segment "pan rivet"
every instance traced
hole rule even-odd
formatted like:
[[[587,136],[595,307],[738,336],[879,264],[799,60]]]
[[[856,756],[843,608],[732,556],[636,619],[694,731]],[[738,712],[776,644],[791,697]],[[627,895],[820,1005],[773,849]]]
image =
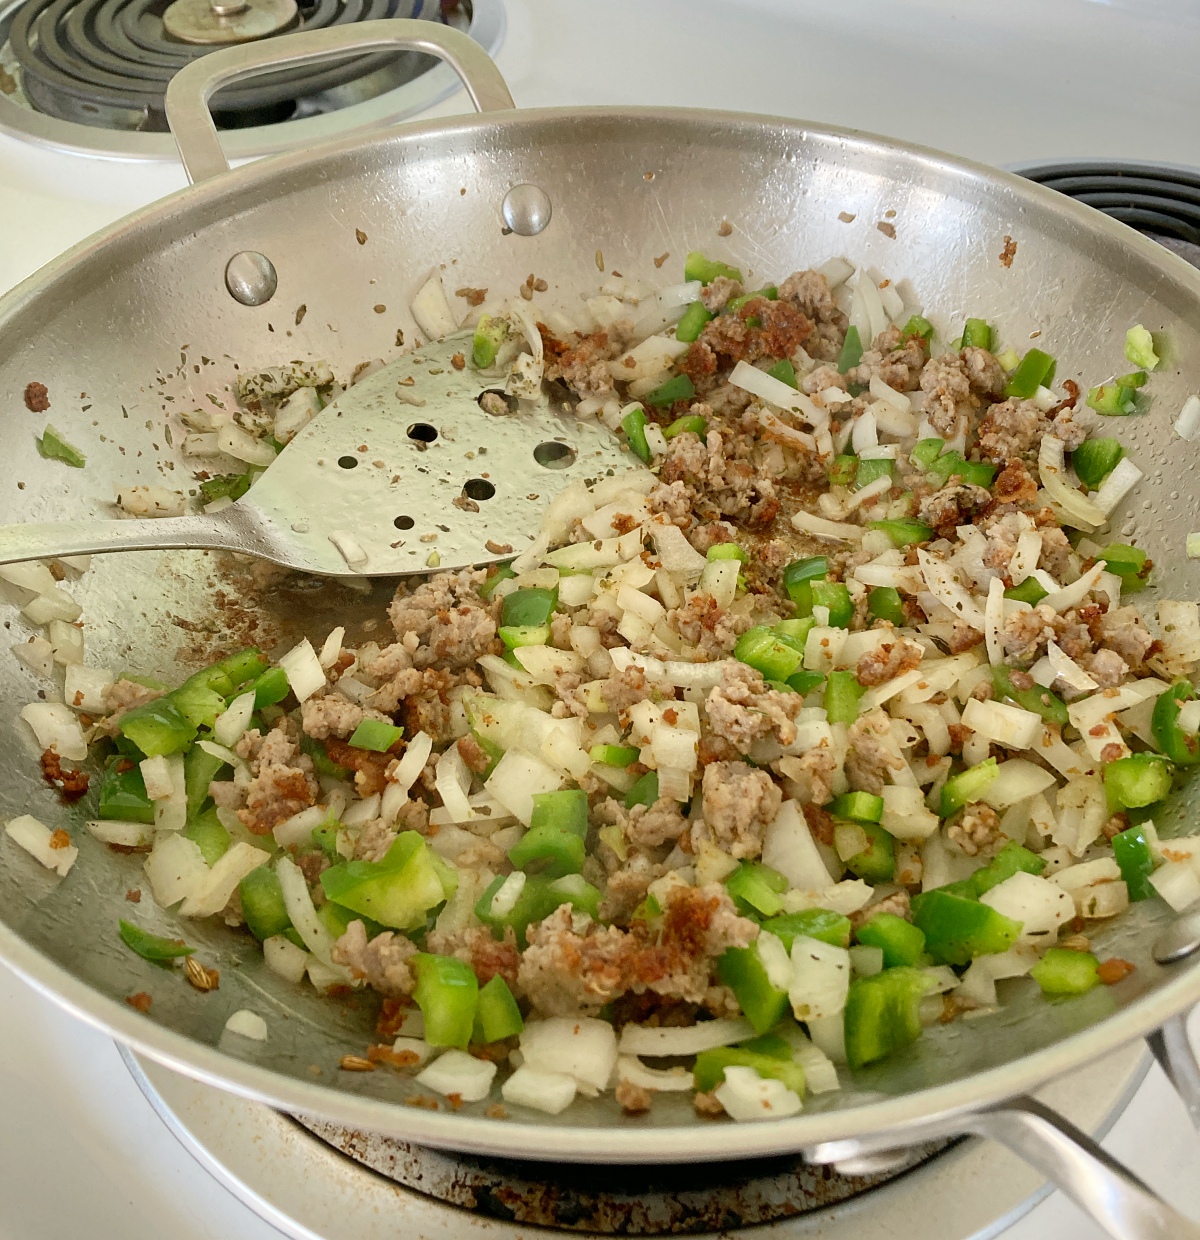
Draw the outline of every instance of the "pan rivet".
[[[1166,965],[1186,959],[1200,949],[1200,913],[1193,913],[1179,918],[1163,932],[1153,945],[1152,956],[1157,964]]]
[[[502,216],[508,229],[522,236],[534,236],[543,231],[549,224],[552,213],[552,206],[549,196],[539,187],[530,183],[523,183],[512,187],[505,196],[502,205]]]
[[[274,266],[264,254],[252,251],[245,251],[235,254],[229,261],[225,270],[225,280],[228,291],[237,302],[248,306],[259,306],[269,301],[276,292],[278,279]]]

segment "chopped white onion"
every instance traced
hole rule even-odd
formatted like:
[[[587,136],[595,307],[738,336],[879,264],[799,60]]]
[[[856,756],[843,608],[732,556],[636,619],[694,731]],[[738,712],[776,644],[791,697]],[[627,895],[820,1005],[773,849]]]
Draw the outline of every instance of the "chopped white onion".
[[[619,1043],[620,1054],[642,1056],[653,1058],[691,1056],[704,1051],[734,1044],[754,1037],[754,1031],[748,1020],[738,1017],[702,1021],[687,1027],[653,1027],[630,1023],[622,1027]]]
[[[618,1079],[648,1090],[659,1092],[685,1092],[694,1088],[694,1078],[691,1072],[679,1066],[663,1069],[657,1069],[646,1066],[636,1056],[623,1055],[618,1058],[617,1065]]]
[[[247,1009],[240,1009],[232,1014],[227,1020],[224,1027],[226,1031],[255,1041],[266,1041],[268,1036],[268,1027],[266,1021],[259,1015]]]
[[[923,549],[918,549],[917,555],[924,579],[931,593],[957,617],[979,631],[984,631],[986,627],[984,612],[956,578],[951,566]]]
[[[90,668],[81,664],[72,664],[65,669],[64,698],[66,704],[72,708],[94,714],[105,713],[104,691],[115,681],[112,672],[107,669]]]
[[[988,890],[979,899],[1002,915],[1023,923],[1018,942],[1039,945],[1053,945],[1060,926],[1073,919],[1075,915],[1075,904],[1069,893],[1053,882],[1029,873],[1019,872]]]
[[[446,297],[440,271],[435,269],[418,291],[410,304],[410,311],[419,329],[429,341],[438,340],[456,331],[458,323]]]
[[[238,696],[217,718],[213,727],[213,736],[218,744],[231,748],[236,745],[248,727],[255,708],[256,693],[251,690]]]
[[[520,1037],[520,1047],[525,1065],[542,1071],[564,1073],[574,1078],[580,1088],[587,1093],[598,1093],[607,1087],[616,1065],[618,1049],[616,1032],[608,1021],[589,1017],[551,1017],[546,1019],[527,1023]]]
[[[78,849],[70,843],[63,847],[54,847],[55,831],[30,815],[22,815],[9,820],[5,827],[5,833],[17,844],[48,869],[52,870],[60,876],[65,876],[71,869],[78,855]]]
[[[290,857],[284,856],[276,862],[275,871],[279,880],[286,909],[296,931],[309,950],[327,968],[340,974],[343,981],[349,982],[351,978],[347,970],[332,962],[333,937],[316,913],[303,873]]]
[[[1105,479],[1098,490],[1090,495],[1089,499],[1106,515],[1111,515],[1120,502],[1137,484],[1144,477],[1143,472],[1127,457],[1123,457]]]
[[[1186,440],[1194,440],[1200,436],[1200,396],[1193,394],[1187,398],[1177,419],[1174,424],[1174,430],[1178,435]]]
[[[576,1079],[565,1073],[540,1070],[522,1064],[501,1086],[501,1094],[505,1101],[515,1105],[520,1105],[552,1115],[560,1114],[574,1101],[577,1091]]]
[[[21,709],[20,716],[32,729],[41,750],[53,749],[61,758],[73,761],[84,761],[87,757],[87,746],[79,720],[69,707],[60,702],[32,702]]]
[[[847,950],[804,935],[794,937],[791,950],[792,978],[788,990],[790,1003],[797,1020],[804,1021],[834,1015],[844,1009],[851,978],[850,958]]]
[[[1067,523],[1087,531],[1104,524],[1107,515],[1097,504],[1086,498],[1068,482],[1065,458],[1065,444],[1056,436],[1047,433],[1042,439],[1039,451],[1039,474],[1042,484],[1050,498],[1057,504]]]
[[[179,910],[181,917],[206,917],[219,913],[225,908],[241,880],[252,871],[270,861],[271,854],[242,841],[233,844],[214,864],[205,879],[185,899]]]
[[[280,934],[269,937],[263,941],[263,953],[266,966],[278,975],[293,983],[298,983],[303,980],[307,967],[309,957],[305,949],[299,946]]]
[[[1081,667],[1062,650],[1054,640],[1050,640],[1047,644],[1046,658],[1056,680],[1060,679],[1072,689],[1081,692],[1089,692],[1098,688],[1098,683]]]
[[[154,840],[154,829],[152,824],[132,822],[121,820],[107,819],[105,820],[88,820],[85,825],[90,834],[100,842],[130,848],[140,848],[148,845]]]
[[[449,1048],[415,1077],[416,1083],[445,1096],[456,1095],[464,1102],[475,1102],[487,1097],[497,1070],[495,1063],[475,1057],[461,1050]]]
[[[713,1092],[732,1119],[738,1122],[751,1122],[786,1117],[798,1113],[802,1108],[802,1100],[780,1080],[763,1078],[752,1068],[735,1065],[725,1068],[724,1081]]]
[[[1192,865],[1188,862],[1169,861],[1152,873],[1149,880],[1159,894],[1175,912],[1181,912],[1200,900],[1200,879]]]
[[[277,454],[270,444],[261,439],[255,437],[231,420],[221,427],[217,433],[217,441],[219,449],[229,455],[248,464],[259,467],[266,467],[273,463]]]
[[[990,700],[984,701],[972,697],[965,705],[962,715],[963,725],[990,741],[1008,748],[1029,749],[1040,738],[1043,726],[1042,718],[1033,712]]]
[[[197,844],[180,833],[172,832],[158,837],[151,852],[144,861],[144,868],[156,902],[163,908],[168,908],[190,895],[208,877],[209,871]]]
[[[341,653],[346,630],[344,626],[338,626],[329,633],[321,648],[318,658],[319,663],[322,669],[329,670],[338,660]]]
[[[279,659],[279,664],[285,672],[291,689],[299,701],[303,702],[326,685],[325,673],[309,640],[305,638],[296,646]]]

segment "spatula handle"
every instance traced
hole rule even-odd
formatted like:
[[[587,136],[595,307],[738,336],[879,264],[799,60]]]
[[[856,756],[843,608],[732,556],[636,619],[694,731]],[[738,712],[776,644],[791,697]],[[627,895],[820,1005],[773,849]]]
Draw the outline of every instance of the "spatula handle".
[[[154,519],[102,520],[0,526],[0,565],[29,560],[110,552],[173,549],[221,549],[263,555],[265,549],[259,546],[260,539],[248,523],[234,515],[235,505],[219,513]]]

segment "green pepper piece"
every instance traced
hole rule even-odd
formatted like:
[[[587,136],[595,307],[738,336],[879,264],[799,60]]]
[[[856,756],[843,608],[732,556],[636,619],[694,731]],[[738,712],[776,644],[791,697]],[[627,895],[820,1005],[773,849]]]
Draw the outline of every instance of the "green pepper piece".
[[[910,454],[910,460],[921,469],[929,471],[942,453],[945,446],[944,440],[937,438],[926,438],[918,441]]]
[[[883,477],[892,477],[894,462],[888,458],[860,458],[855,479],[855,489],[861,489]]]
[[[198,746],[194,746],[185,753],[184,763],[187,810],[189,818],[199,813],[209,797],[209,786],[219,773],[225,764],[223,760],[208,753]]]
[[[252,934],[261,941],[284,932],[291,924],[278,877],[271,867],[263,865],[253,870],[239,882],[239,896],[245,921]]]
[[[353,747],[379,753],[389,753],[404,735],[403,728],[379,720],[364,718],[357,726],[349,738],[348,744]]]
[[[515,578],[517,574],[513,570],[511,562],[496,565],[478,591],[479,596],[486,601],[490,600],[495,589],[501,582]]]
[[[772,1056],[736,1047],[720,1047],[697,1054],[693,1070],[696,1089],[702,1092],[710,1092],[723,1082],[726,1068],[733,1066],[751,1067],[764,1079],[779,1079],[788,1088],[802,1097],[805,1089],[805,1078],[802,1066],[793,1060],[782,1060]]]
[[[522,1032],[524,1025],[517,1002],[503,977],[497,974],[479,990],[476,1027],[482,1036],[480,1040],[486,1043],[492,1043],[516,1036]]]
[[[645,464],[650,462],[651,454],[646,435],[647,418],[644,408],[636,404],[622,419],[621,425],[630,448]]]
[[[859,1068],[888,1056],[917,1040],[921,1035],[920,1004],[929,988],[929,980],[921,970],[905,967],[886,969],[874,976],[858,978],[851,982],[844,1015],[844,1029],[847,1060],[852,1068]]]
[[[507,853],[511,862],[517,869],[541,871],[554,878],[579,872],[585,859],[585,841],[588,825],[587,795],[581,789],[534,794],[530,828]]]
[[[757,298],[763,298],[767,300],[778,300],[778,291],[776,286],[769,285],[759,290],[745,293],[731,299],[727,303],[725,308],[727,313],[735,314],[751,301]]]
[[[1034,577],[1027,577],[1024,581],[1004,592],[1004,598],[1027,603],[1031,606],[1036,606],[1041,600],[1047,596],[1048,592]]]
[[[998,774],[998,765],[995,758],[989,758],[949,778],[943,788],[941,796],[940,813],[942,817],[948,817],[966,804],[979,800]]]
[[[589,757],[594,762],[623,768],[638,760],[640,755],[640,749],[634,746],[606,745],[602,744],[592,746],[589,751]]]
[[[720,276],[740,282],[742,278],[741,270],[717,260],[710,260],[700,251],[688,252],[685,260],[684,273],[685,282],[699,281],[703,285],[708,285]]]
[[[125,756],[119,754],[111,757],[106,761],[99,792],[98,815],[100,819],[119,820],[150,824],[155,821],[155,806],[146,794],[144,780],[138,764]]]
[[[1139,324],[1127,330],[1124,347],[1125,357],[1134,364],[1148,371],[1155,371],[1161,360],[1155,349],[1152,334],[1143,326]]]
[[[767,374],[786,384],[794,389],[798,389],[798,382],[793,364],[789,359],[783,359],[768,369]]]
[[[494,365],[499,348],[508,337],[509,329],[506,321],[498,317],[482,314],[475,328],[472,344],[472,363],[476,369],[488,369]]]
[[[1137,411],[1137,404],[1134,390],[1116,383],[1095,386],[1089,390],[1085,405],[1103,416],[1127,416]]]
[[[321,875],[321,886],[328,898],[391,928],[411,929],[424,924],[427,912],[447,899],[442,875],[423,837],[414,831],[405,831],[396,837],[384,858],[377,862],[351,861],[332,866]]]
[[[833,627],[848,628],[853,617],[854,607],[847,585],[842,582],[833,582],[826,580],[815,580],[810,583],[810,590],[813,607],[821,606],[827,608],[829,615],[828,624]]]
[[[880,823],[885,803],[882,797],[863,791],[851,791],[836,796],[828,807],[828,812],[835,817],[848,819],[858,822]]]
[[[711,562],[716,560],[735,559],[744,564],[749,562],[750,555],[735,543],[729,542],[716,544],[709,548],[706,554],[706,559]]]
[[[785,904],[779,895],[788,889],[787,879],[779,872],[762,863],[743,861],[724,881],[731,897],[749,906],[755,912],[769,918],[781,912]]]
[[[66,440],[51,424],[47,424],[42,436],[34,438],[38,452],[43,458],[57,460],[75,468],[83,468],[86,463],[86,456]]]
[[[745,948],[728,948],[717,961],[718,976],[733,991],[743,1013],[757,1033],[763,1033],[777,1025],[789,1008],[788,994],[771,983],[755,943]]]
[[[868,844],[864,850],[850,857],[845,863],[847,868],[858,877],[873,884],[892,881],[895,869],[895,850],[893,836],[876,823],[856,822],[852,825],[866,834]]]
[[[246,493],[258,471],[248,471],[241,474],[233,474],[219,475],[201,482],[198,487],[202,498],[206,504],[225,498],[235,501]]]
[[[860,944],[877,947],[883,951],[884,968],[915,966],[920,962],[925,950],[925,935],[920,929],[902,917],[884,912],[874,915],[857,929],[856,938]]]
[[[600,919],[599,907],[603,897],[600,890],[585,880],[581,874],[575,873],[562,876],[550,882],[547,888],[548,895],[556,901],[554,907],[567,903],[596,920]]]
[[[703,440],[706,438],[707,420],[701,415],[683,415],[675,420],[662,430],[665,439],[669,440],[682,433],[694,433]]]
[[[978,870],[967,880],[971,894],[977,898],[1019,872],[1040,875],[1045,868],[1046,862],[1041,857],[1013,841],[1009,841],[990,862]]]
[[[504,597],[501,612],[501,625],[508,627],[540,626],[548,623],[558,604],[558,589],[533,587],[516,590]]]
[[[962,347],[977,347],[991,351],[994,341],[994,333],[992,328],[985,320],[977,318],[968,318],[962,336]]]
[[[119,934],[124,943],[142,958],[154,962],[164,962],[192,954],[196,950],[179,939],[171,939],[151,934],[131,922],[121,919],[119,923]]]
[[[860,364],[864,349],[857,326],[850,325],[847,330],[843,345],[837,361],[837,368],[840,374],[844,374]]]
[[[846,916],[826,909],[812,908],[774,917],[763,923],[762,929],[776,935],[789,953],[795,937],[810,937],[834,946],[845,947],[850,943],[851,923]]]
[[[299,740],[301,751],[309,755],[312,760],[316,774],[342,780],[349,779],[351,771],[330,759],[322,743],[310,737],[306,733],[302,733]]]
[[[913,922],[926,935],[926,948],[937,962],[952,965],[967,965],[975,956],[1000,953],[1007,950],[1020,934],[1022,923],[1004,916],[977,900],[950,893],[944,888],[936,888],[912,898]]]
[[[1169,760],[1159,754],[1145,752],[1131,755],[1103,765],[1103,779],[1110,811],[1115,812],[1129,808],[1138,808],[1153,804],[1163,799],[1171,789],[1173,767]]]
[[[802,615],[811,614],[812,597],[811,592],[811,582],[815,579],[826,578],[829,572],[829,562],[826,556],[815,556],[794,561],[786,566],[782,575],[782,583],[787,594],[797,606],[798,612]]]
[[[549,624],[514,626],[500,626],[497,632],[508,651],[529,646],[542,646],[548,644],[551,636],[551,630]],[[513,666],[521,666],[518,660]]]
[[[1156,890],[1148,880],[1155,867],[1154,860],[1143,825],[1135,825],[1115,835],[1112,840],[1113,852],[1128,890],[1129,898],[1133,903],[1155,896]]]
[[[692,381],[688,375],[677,375],[667,380],[644,397],[645,403],[659,407],[667,406],[681,400],[689,400],[695,396],[695,389]]]
[[[279,703],[289,694],[290,688],[286,673],[282,667],[269,668],[251,684],[255,695],[255,709],[260,710],[265,707]]]
[[[483,923],[491,928],[495,937],[501,937],[505,928],[512,926],[519,946],[523,950],[526,945],[526,932],[529,925],[543,920],[561,905],[567,903],[594,916],[598,915],[600,892],[576,874],[553,880],[543,875],[535,875],[527,878],[521,893],[512,909],[502,917],[496,917],[491,913],[492,899],[505,881],[504,876],[497,876],[476,903],[474,913]]]
[[[214,669],[227,677],[234,688],[243,684],[264,674],[269,668],[269,661],[258,647],[249,647],[225,657],[214,665]]]
[[[1026,399],[1031,398],[1040,386],[1048,386],[1052,380],[1055,369],[1055,359],[1037,348],[1031,348],[1025,355],[1009,379],[1004,391],[1004,397]]]
[[[912,336],[918,337],[927,343],[932,336],[934,329],[931,323],[921,315],[912,315],[901,330],[902,339]]]
[[[185,837],[198,845],[205,863],[212,867],[228,849],[230,842],[230,834],[218,817],[215,807],[194,818],[187,825],[184,832]]]
[[[850,487],[855,481],[859,466],[859,458],[855,455],[849,454],[835,455],[829,471],[829,481],[831,486],[837,486]]]
[[[788,677],[786,683],[787,687],[800,694],[806,695],[822,684],[823,678],[819,673],[801,670]]]
[[[867,609],[872,618],[886,621],[897,627],[904,626],[907,622],[907,617],[899,591],[892,587],[874,587],[869,591]]]
[[[826,683],[823,703],[829,723],[851,724],[858,718],[859,708],[859,700],[864,690],[853,671],[845,670],[834,670],[829,673]]]
[[[161,698],[130,709],[120,716],[118,727],[121,733],[132,742],[147,756],[168,755],[184,751],[195,739],[196,729],[169,698]]]
[[[868,528],[886,533],[896,547],[901,548],[929,541],[934,536],[932,528],[913,518],[901,518],[869,522]]]
[[[792,645],[782,640],[767,626],[758,626],[745,632],[739,637],[734,649],[734,657],[761,672],[767,680],[785,681],[800,668],[804,655]]]
[[[774,626],[772,631],[778,639],[803,653],[809,633],[815,625],[815,618],[807,616],[781,621]]]
[[[994,692],[998,699],[1010,699],[1024,709],[1034,712],[1049,722],[1064,726],[1069,722],[1067,707],[1063,700],[1047,688],[1035,684],[1028,689],[1017,690],[1011,680],[1011,669],[1003,665],[997,665],[992,668]]]
[[[1105,562],[1107,570],[1120,576],[1122,593],[1135,592],[1145,588],[1151,571],[1152,561],[1149,560],[1145,551],[1127,544],[1112,543],[1097,554],[1096,560]]]
[[[1071,462],[1079,479],[1090,489],[1096,490],[1124,455],[1124,450],[1119,441],[1113,438],[1089,438],[1071,453]]]
[[[472,727],[471,734],[489,759],[488,765],[479,777],[484,780],[490,777],[500,759],[504,756],[504,749],[493,740],[477,731]]]
[[[426,1042],[432,1046],[465,1048],[469,1043],[474,1025],[479,996],[478,981],[470,965],[456,957],[418,953],[411,961],[418,980],[413,994],[424,1019]]]
[[[339,822],[335,819],[324,822],[313,829],[311,839],[314,846],[324,853],[331,863],[336,864],[340,858],[337,848],[337,835],[340,828]]]
[[[1038,984],[1044,994],[1050,997],[1073,996],[1084,994],[1099,983],[1097,958],[1090,953],[1055,947],[1050,947],[1031,971],[1031,975]]]
[[[657,771],[652,770],[643,775],[635,782],[626,795],[624,804],[627,810],[631,809],[638,804],[644,805],[648,808],[653,806],[659,798],[658,777]]]
[[[683,342],[693,342],[698,339],[704,327],[715,316],[699,301],[689,303],[676,327],[676,340]]]
[[[786,1038],[777,1032],[768,1032],[736,1044],[739,1049],[745,1050],[786,1061],[794,1059],[795,1053],[793,1048]]]
[[[1195,688],[1189,680],[1181,679],[1174,682],[1170,688],[1158,697],[1152,715],[1151,730],[1159,750],[1178,765],[1191,766],[1200,762],[1200,738],[1195,734],[1184,732],[1178,725],[1178,716],[1181,703],[1195,698]]]

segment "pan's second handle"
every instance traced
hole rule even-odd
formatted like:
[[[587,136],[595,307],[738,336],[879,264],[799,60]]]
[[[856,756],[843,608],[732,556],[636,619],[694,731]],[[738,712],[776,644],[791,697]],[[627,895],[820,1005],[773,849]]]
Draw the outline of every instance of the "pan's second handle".
[[[475,107],[482,112],[514,108],[514,102],[501,74],[486,52],[467,35],[451,27],[431,21],[407,19],[382,19],[289,34],[275,38],[232,47],[195,59],[176,74],[166,89],[165,114],[190,181],[194,184],[229,170],[209,108],[210,97],[224,85],[278,67],[302,65],[345,53],[414,49],[444,60],[461,79]]]

